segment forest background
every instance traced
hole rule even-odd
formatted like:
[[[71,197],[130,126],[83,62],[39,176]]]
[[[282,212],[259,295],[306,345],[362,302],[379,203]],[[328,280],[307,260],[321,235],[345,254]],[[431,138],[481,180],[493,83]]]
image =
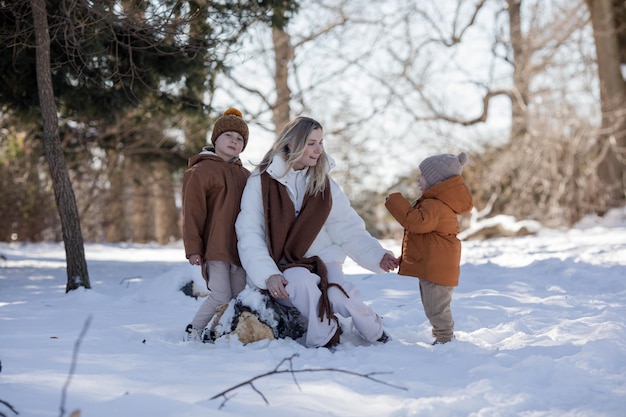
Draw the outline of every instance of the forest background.
[[[252,169],[287,121],[298,114],[314,117],[324,125],[327,150],[338,163],[334,174],[373,234],[380,238],[397,238],[401,232],[383,208],[384,194],[399,190],[412,200],[420,195],[416,182],[419,161],[430,153],[469,151],[472,164],[463,173],[474,195],[477,210],[464,223],[499,214],[535,220],[549,227],[568,227],[587,214],[600,214],[625,204],[626,96],[626,5],[617,0],[393,0],[377,2],[358,0],[161,1],[137,0],[0,0],[0,188],[0,241],[65,241],[68,266],[68,290],[89,284],[82,242],[170,242],[180,239],[180,183],[188,158],[204,146],[213,123],[227,107],[239,107],[251,129],[249,146],[241,156]],[[502,231],[490,231],[478,235],[483,238]]]

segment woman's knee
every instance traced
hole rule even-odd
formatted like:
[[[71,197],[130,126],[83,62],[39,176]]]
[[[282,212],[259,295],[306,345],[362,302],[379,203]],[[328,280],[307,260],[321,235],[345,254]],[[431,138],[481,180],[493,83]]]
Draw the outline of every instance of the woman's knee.
[[[315,274],[311,273],[308,269],[300,267],[286,269],[283,273],[284,278],[288,281],[288,285],[292,285],[294,287],[315,287],[319,284],[320,278]]]

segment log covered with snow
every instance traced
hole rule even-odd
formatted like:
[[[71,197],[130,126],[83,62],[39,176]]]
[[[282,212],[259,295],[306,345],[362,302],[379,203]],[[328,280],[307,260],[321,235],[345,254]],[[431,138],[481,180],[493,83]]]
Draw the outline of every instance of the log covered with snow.
[[[291,338],[295,340],[303,336],[306,330],[306,322],[297,309],[284,306],[276,302],[268,295],[258,290],[246,287],[235,299],[230,301],[216,317],[215,330],[217,338],[228,335],[236,335],[243,344],[251,343],[259,340],[268,339]]]

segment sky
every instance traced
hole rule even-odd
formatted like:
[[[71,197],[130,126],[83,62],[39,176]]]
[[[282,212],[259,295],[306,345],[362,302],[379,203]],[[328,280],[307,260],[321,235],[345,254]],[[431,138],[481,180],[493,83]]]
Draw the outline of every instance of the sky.
[[[294,61],[290,67],[289,84],[294,98],[291,107],[292,116],[305,115],[318,120],[324,128],[326,148],[341,166],[343,152],[361,152],[360,159],[374,158],[365,175],[369,188],[382,189],[396,182],[397,176],[406,174],[416,169],[422,159],[434,153],[480,150],[485,143],[499,142],[508,137],[510,126],[510,101],[494,97],[487,122],[464,128],[438,122],[417,122],[416,117],[430,120],[432,114],[421,97],[423,93],[439,106],[444,103],[449,115],[471,120],[482,112],[484,90],[478,86],[492,82],[491,77],[506,80],[496,82],[495,89],[501,88],[501,83],[510,84],[510,64],[496,66],[492,65],[492,20],[496,11],[487,5],[477,18],[476,25],[464,33],[464,41],[452,49],[426,41],[439,34],[416,13],[411,14],[413,20],[407,22],[402,18],[409,6],[422,8],[441,26],[437,28],[447,35],[470,19],[474,6],[465,4],[455,15],[456,2],[411,2],[399,1],[377,2],[352,0],[347,2],[327,2],[306,4],[290,22],[287,29],[295,49]],[[245,36],[240,49],[231,55],[229,76],[219,76],[213,102],[217,110],[233,106],[242,108],[245,119],[254,115],[255,120],[250,123],[250,139],[241,159],[249,169],[259,162],[274,140],[273,126],[267,103],[275,99],[271,32],[267,28],[255,27]],[[349,23],[327,30],[342,19],[335,9],[340,3]],[[397,74],[407,72],[412,82],[403,81]],[[380,164],[380,159],[393,160],[393,164]],[[396,92],[391,94],[389,84],[394,84]]]
[[[85,244],[92,288],[65,293],[66,272],[62,243],[0,243],[0,414],[26,416],[68,416],[78,409],[82,417],[158,416],[162,417],[233,416],[277,417],[348,416],[371,417],[436,416],[623,417],[626,402],[626,213],[623,209],[602,219],[586,219],[568,231],[541,229],[533,236],[464,242],[460,285],[455,289],[452,306],[456,324],[456,341],[432,347],[430,329],[424,314],[416,279],[392,274],[370,274],[348,259],[343,269],[360,290],[365,301],[381,316],[392,340],[385,344],[368,344],[356,334],[349,319],[339,319],[345,331],[336,350],[306,348],[291,339],[266,340],[244,345],[234,336],[222,336],[213,345],[183,341],[183,332],[202,300],[184,295],[179,288],[191,280],[201,284],[199,268],[187,265],[181,241],[166,246],[125,244]],[[382,244],[398,254],[400,242],[383,240]]]

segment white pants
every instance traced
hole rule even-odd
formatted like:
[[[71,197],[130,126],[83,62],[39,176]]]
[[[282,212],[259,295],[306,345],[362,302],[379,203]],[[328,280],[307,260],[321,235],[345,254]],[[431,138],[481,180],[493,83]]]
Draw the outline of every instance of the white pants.
[[[191,322],[192,326],[197,329],[202,330],[206,327],[211,319],[215,314],[217,307],[227,303],[244,289],[246,284],[246,274],[243,268],[237,266],[226,262],[218,261],[210,261],[205,264],[208,281],[209,294],[200,306]]]
[[[324,346],[336,332],[338,324],[331,318],[330,323],[326,316],[321,322],[318,316],[318,307],[321,295],[321,291],[318,287],[321,278],[302,267],[293,267],[284,271],[283,276],[288,282],[285,288],[289,295],[289,300],[275,299],[279,303],[297,308],[308,323],[307,330],[304,340],[305,347],[317,347]],[[329,286],[328,295],[334,313],[346,318],[351,317],[355,328],[366,341],[374,342],[382,336],[383,330],[382,319],[367,305],[363,302],[359,289],[346,279],[342,271],[341,265],[334,263],[326,264],[328,272],[328,282],[339,284],[348,294],[349,298],[338,288]]]

